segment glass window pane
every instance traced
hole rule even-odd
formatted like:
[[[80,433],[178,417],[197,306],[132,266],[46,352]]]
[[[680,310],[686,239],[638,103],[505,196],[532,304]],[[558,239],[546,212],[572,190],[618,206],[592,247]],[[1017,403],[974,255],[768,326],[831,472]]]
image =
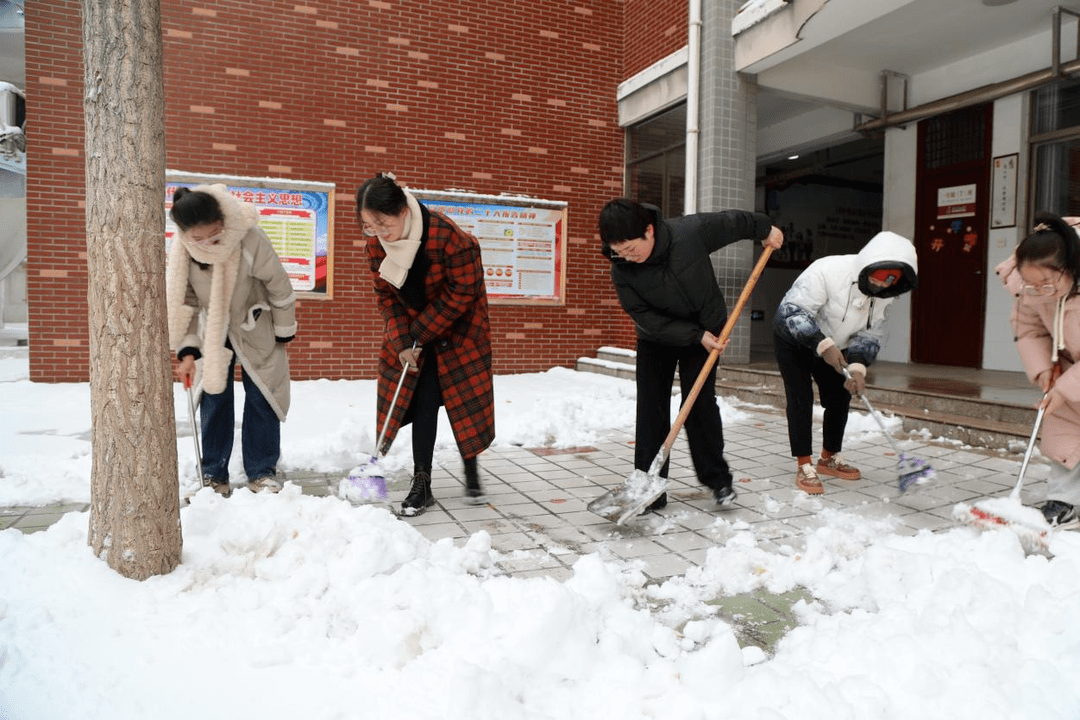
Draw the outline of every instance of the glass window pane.
[[[667,202],[662,208],[665,217],[679,217],[684,214],[685,202],[685,165],[686,161],[685,144],[665,154],[668,178],[667,189]]]
[[[686,108],[684,103],[634,126],[628,128],[629,157],[631,163],[667,149],[673,145],[685,143],[686,125]]]
[[[1080,81],[1061,81],[1034,91],[1034,109],[1033,134],[1038,135],[1043,133],[1075,127],[1080,127]]]
[[[1048,143],[1035,148],[1034,210],[1039,211],[1047,211],[1063,216],[1073,216],[1080,215],[1080,138],[1054,143]]]
[[[650,160],[630,166],[630,197],[639,202],[651,204],[663,209],[664,201],[664,159],[661,155]]]

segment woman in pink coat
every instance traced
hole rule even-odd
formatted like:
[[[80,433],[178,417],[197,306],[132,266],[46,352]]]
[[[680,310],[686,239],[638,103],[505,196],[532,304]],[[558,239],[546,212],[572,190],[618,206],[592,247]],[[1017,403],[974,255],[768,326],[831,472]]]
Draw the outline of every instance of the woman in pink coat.
[[[1061,527],[1080,524],[1076,509],[1080,502],[1080,366],[1075,365],[1080,353],[1080,240],[1075,229],[1080,218],[1060,218],[1052,214],[1038,213],[1034,231],[1019,243],[1013,257],[995,268],[1008,290],[1017,298],[1012,316],[1018,351],[1028,376],[1046,395],[1042,403],[1045,408],[1040,449],[1051,462],[1047,501],[1041,509],[1049,524]]]

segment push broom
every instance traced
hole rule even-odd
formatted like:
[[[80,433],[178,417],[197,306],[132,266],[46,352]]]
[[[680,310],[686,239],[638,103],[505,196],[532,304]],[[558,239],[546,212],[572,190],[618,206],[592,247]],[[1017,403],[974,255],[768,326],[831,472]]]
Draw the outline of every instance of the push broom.
[[[895,440],[887,429],[882,417],[874,408],[865,393],[860,394],[869,414],[875,421],[889,442],[898,460],[898,487],[901,494],[905,492],[913,485],[927,482],[933,477],[935,472],[928,462],[924,459],[908,455],[902,452]],[[845,377],[850,380],[852,376],[845,366],[842,370]]]
[[[1047,550],[1051,528],[1039,510],[1023,506],[1020,501],[1020,494],[1028,466],[1045,412],[1046,394],[1039,406],[1034,425],[1023,459],[1016,483],[1008,497],[982,500],[972,505],[960,503],[954,506],[952,515],[954,520],[983,530],[998,529],[1009,529],[1016,533],[1023,547],[1029,551]]]
[[[389,406],[373,454],[361,465],[349,472],[349,476],[342,481],[339,490],[340,497],[354,505],[378,503],[387,501],[387,480],[377,465],[382,455],[382,447],[388,428],[389,423],[410,367],[410,363],[405,361],[402,372]],[[417,345],[415,340],[411,349],[415,352]]]

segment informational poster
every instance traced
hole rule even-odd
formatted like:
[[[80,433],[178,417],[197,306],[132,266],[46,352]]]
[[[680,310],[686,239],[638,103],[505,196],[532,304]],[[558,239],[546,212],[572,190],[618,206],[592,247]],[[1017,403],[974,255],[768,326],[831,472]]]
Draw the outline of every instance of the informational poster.
[[[937,219],[948,219],[973,216],[976,214],[976,184],[969,184],[960,186],[944,187],[939,188],[937,192]]]
[[[565,202],[541,200],[516,196],[492,196],[438,191],[410,190],[427,208],[449,217],[463,230],[476,236],[480,244],[489,301],[497,304],[562,305],[565,301],[565,286],[567,206]]]
[[[335,184],[264,178],[196,174],[166,171],[166,243],[170,245],[177,229],[167,215],[177,188],[209,184],[224,184],[230,193],[240,201],[255,205],[259,214],[259,225],[269,238],[292,282],[294,290],[308,297],[332,298],[332,226]]]
[[[1016,226],[1016,202],[1018,153],[993,158],[993,167],[991,223],[991,228],[1003,228]]]

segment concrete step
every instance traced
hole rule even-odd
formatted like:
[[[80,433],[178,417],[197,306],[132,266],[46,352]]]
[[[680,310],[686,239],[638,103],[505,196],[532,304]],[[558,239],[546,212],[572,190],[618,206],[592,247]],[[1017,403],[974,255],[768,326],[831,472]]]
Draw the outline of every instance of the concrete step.
[[[988,401],[975,398],[886,387],[874,385],[874,371],[871,367],[866,394],[877,412],[902,418],[904,430],[912,432],[928,431],[933,437],[941,437],[978,447],[1015,450],[1027,445],[1036,414],[1031,406]],[[716,389],[717,395],[734,397],[744,402],[784,409],[785,401],[782,380],[778,370],[732,364],[718,364]],[[603,347],[598,349],[597,358],[580,358],[576,369],[629,379],[634,379],[636,355],[632,350]],[[867,407],[859,398],[853,398],[853,409],[864,413]]]

